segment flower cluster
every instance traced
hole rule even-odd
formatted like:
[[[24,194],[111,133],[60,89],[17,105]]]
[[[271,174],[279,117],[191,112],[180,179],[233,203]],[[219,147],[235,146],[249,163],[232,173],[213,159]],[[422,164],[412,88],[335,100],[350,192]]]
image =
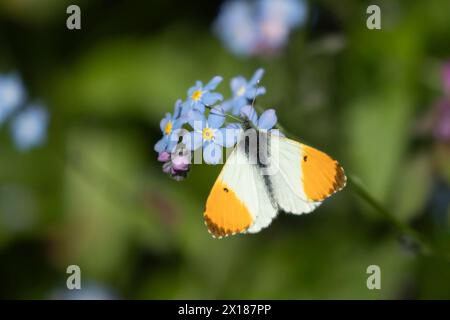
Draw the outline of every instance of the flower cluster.
[[[158,154],[158,161],[163,162],[163,171],[176,180],[182,180],[190,169],[194,152],[201,149],[204,162],[208,164],[219,164],[222,159],[223,148],[229,148],[235,145],[243,128],[241,124],[247,121],[252,126],[260,130],[272,130],[278,120],[274,109],[265,110],[259,118],[253,106],[256,97],[266,93],[265,88],[258,85],[264,73],[263,69],[258,69],[248,82],[243,76],[238,76],[229,81],[232,95],[229,99],[224,101],[223,95],[215,91],[217,87],[222,81],[222,77],[216,76],[205,85],[199,81],[187,91],[187,97],[186,101],[176,100],[173,113],[167,113],[160,123],[162,138],[155,144],[154,149]]]
[[[26,91],[19,76],[14,73],[9,75],[0,75],[0,127],[8,120],[12,119],[11,128],[11,135],[18,149],[24,151],[40,145],[45,141],[48,122],[48,114],[46,110],[41,104],[36,103],[23,106],[26,102]]]
[[[282,48],[287,42],[291,30],[305,23],[307,10],[307,5],[304,0],[258,0],[254,1],[246,0],[228,0],[223,5],[215,23],[214,28],[216,32],[225,45],[235,54],[244,56],[259,55],[275,52]]]

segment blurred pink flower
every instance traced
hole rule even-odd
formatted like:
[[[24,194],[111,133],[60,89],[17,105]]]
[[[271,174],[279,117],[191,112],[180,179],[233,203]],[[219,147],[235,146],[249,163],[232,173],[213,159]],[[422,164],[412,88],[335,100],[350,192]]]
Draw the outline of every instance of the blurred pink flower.
[[[442,85],[445,94],[436,102],[432,105],[429,110],[419,123],[418,130],[422,134],[432,135],[434,139],[441,142],[448,143],[450,142],[450,62],[446,62],[441,69]]]
[[[443,87],[447,95],[450,95],[450,62],[448,62],[443,66],[442,71],[442,75]]]
[[[450,142],[450,101],[447,99],[439,102],[435,107],[436,108],[435,121],[433,128],[433,134],[436,139],[447,142]]]

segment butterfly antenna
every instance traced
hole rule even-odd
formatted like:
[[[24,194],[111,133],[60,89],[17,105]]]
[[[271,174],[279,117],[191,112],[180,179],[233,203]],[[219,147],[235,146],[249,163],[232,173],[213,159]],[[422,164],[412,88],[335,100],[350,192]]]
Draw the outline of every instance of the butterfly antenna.
[[[257,94],[259,87],[260,80],[258,80],[255,87],[255,94],[251,105],[253,109],[256,101]]]
[[[235,116],[224,112],[222,111],[221,113],[217,112],[214,112],[214,109],[210,106],[204,106],[211,111],[210,112],[210,113],[221,116],[228,117],[229,117],[234,120],[243,123],[241,122],[245,122],[240,118]]]

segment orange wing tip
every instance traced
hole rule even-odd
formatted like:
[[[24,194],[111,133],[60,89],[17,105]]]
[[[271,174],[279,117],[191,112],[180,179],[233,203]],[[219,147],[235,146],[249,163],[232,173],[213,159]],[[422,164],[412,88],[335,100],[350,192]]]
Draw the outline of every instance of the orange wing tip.
[[[235,235],[238,233],[242,233],[246,231],[250,226],[250,225],[246,226],[241,230],[232,230],[228,228],[220,226],[212,221],[205,213],[204,218],[204,222],[207,227],[208,231],[212,236],[214,238],[221,239],[221,238],[230,236]]]
[[[343,167],[338,162],[326,154],[309,146],[303,145],[303,156],[301,164],[302,168],[304,188],[305,193],[309,200],[318,202],[322,201],[345,187],[347,179]]]
[[[343,167],[336,161],[335,162],[335,175],[333,180],[333,184],[332,186],[326,193],[315,199],[311,199],[311,200],[316,201],[322,201],[336,193],[340,191],[346,186],[347,178],[344,171]]]
[[[336,171],[335,182],[333,186],[334,188],[333,193],[335,193],[341,190],[345,187],[347,182],[347,178],[345,174],[345,172],[342,166],[336,161]]]

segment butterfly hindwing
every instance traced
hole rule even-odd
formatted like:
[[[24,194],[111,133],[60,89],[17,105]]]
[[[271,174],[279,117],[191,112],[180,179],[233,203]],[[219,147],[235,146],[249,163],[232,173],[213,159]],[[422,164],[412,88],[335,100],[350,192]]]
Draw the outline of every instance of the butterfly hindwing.
[[[257,165],[250,163],[248,158],[243,149],[237,146],[232,152],[227,160],[208,197],[204,214],[205,223],[210,233],[216,237],[221,237],[244,232],[254,233],[270,224],[277,211],[272,205],[266,192],[262,177],[258,171]]]

